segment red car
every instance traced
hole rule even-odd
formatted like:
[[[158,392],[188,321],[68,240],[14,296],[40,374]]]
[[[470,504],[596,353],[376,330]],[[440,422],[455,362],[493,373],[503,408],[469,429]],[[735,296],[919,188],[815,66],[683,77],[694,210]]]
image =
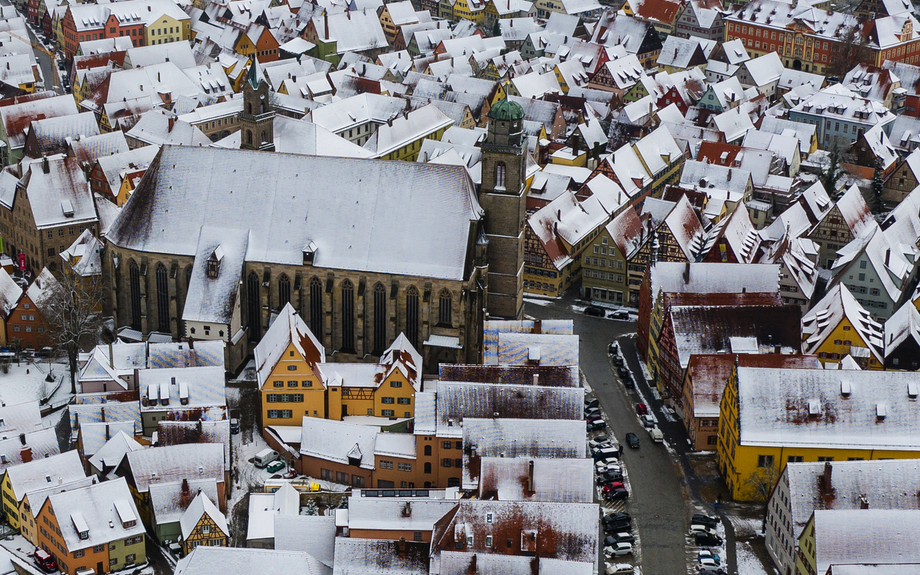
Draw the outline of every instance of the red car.
[[[648,414],[648,408],[646,404],[645,404],[639,403],[641,404],[637,404],[636,403],[635,410],[638,415],[644,415]]]
[[[604,486],[602,493],[605,494],[620,489],[625,489],[625,485],[621,482],[611,482]]]
[[[33,554],[33,560],[38,567],[47,573],[51,573],[57,570],[57,565],[53,556],[43,549],[37,549]]]

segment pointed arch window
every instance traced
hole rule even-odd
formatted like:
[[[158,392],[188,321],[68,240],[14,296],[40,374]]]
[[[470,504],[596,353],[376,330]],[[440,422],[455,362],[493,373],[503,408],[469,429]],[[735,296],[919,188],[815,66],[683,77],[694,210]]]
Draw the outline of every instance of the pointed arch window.
[[[323,300],[323,285],[321,280],[317,277],[313,277],[310,281],[310,328],[314,335],[322,342],[323,336],[323,319],[324,315]]]
[[[290,280],[286,274],[282,274],[279,278],[278,283],[278,308],[279,310],[289,303],[291,298],[291,285]]]
[[[438,324],[449,326],[452,324],[452,296],[450,291],[446,288],[441,290],[439,297],[439,307]]]
[[[505,189],[506,169],[506,164],[503,162],[497,162],[495,169],[495,187]]]
[[[341,291],[342,343],[341,351],[351,352],[355,352],[355,325],[354,302],[354,287],[351,281],[346,279],[342,284]]]
[[[155,276],[156,284],[157,317],[158,321],[158,331],[165,333],[171,333],[169,306],[169,294],[167,270],[164,264],[159,263],[156,268]]]
[[[129,284],[131,316],[131,324],[134,329],[140,330],[142,325],[141,308],[140,274],[137,262],[131,261],[129,265]]]
[[[406,292],[405,331],[407,338],[414,347],[418,348],[419,326],[419,290],[414,286],[410,286]]]
[[[374,288],[373,301],[373,311],[374,315],[373,332],[373,355],[381,355],[386,348],[387,332],[387,312],[386,308],[387,298],[386,287],[381,283],[377,283]]]
[[[258,341],[261,337],[261,302],[260,291],[261,287],[258,275],[254,272],[250,272],[247,278],[247,312],[249,328],[249,337],[250,341]]]

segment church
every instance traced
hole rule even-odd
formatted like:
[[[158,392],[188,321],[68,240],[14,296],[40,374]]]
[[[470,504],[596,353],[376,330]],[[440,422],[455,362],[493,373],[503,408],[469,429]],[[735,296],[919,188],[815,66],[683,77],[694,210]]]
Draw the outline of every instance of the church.
[[[163,146],[106,236],[103,270],[110,291],[108,303],[116,328],[130,327],[146,336],[154,332],[186,340],[225,340],[228,371],[238,370],[281,309],[290,302],[334,361],[375,362],[401,333],[422,355],[425,372],[435,372],[438,362],[481,362],[483,321],[488,317],[520,318],[522,310],[523,231],[525,208],[522,108],[506,99],[492,107],[488,137],[484,146],[483,183],[478,191],[463,167],[393,161],[297,155],[273,152],[268,85],[252,71],[244,84],[241,150]]]

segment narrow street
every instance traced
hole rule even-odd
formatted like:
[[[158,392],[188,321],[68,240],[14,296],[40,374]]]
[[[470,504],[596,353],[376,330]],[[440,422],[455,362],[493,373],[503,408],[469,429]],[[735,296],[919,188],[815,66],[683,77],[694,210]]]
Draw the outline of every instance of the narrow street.
[[[626,347],[623,354],[639,380],[641,375],[629,335],[635,333],[636,323],[586,316],[571,309],[574,298],[568,297],[541,305],[526,303],[525,314],[536,319],[573,319],[576,334],[580,336],[580,364],[606,415],[616,438],[622,443],[627,432],[635,433],[640,438],[640,449],[625,448],[623,457],[632,485],[628,509],[633,518],[641,540],[641,566],[643,574],[687,573],[687,553],[686,536],[688,509],[675,463],[664,445],[653,443],[635,415],[634,404],[644,402],[635,391],[626,390],[613,372],[607,351],[609,343],[616,340]],[[687,440],[677,438],[673,426],[662,427],[669,444]],[[666,425],[664,416],[657,410],[656,416],[662,424]],[[647,387],[642,392],[650,400]]]

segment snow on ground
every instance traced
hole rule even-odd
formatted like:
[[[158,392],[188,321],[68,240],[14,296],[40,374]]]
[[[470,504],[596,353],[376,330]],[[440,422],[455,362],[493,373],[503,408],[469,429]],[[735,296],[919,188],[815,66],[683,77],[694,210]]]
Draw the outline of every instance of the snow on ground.
[[[525,303],[540,306],[547,306],[551,304],[555,300],[547,299],[539,299],[531,297],[527,297],[523,299]]]
[[[17,404],[35,400],[41,401],[47,398],[48,402],[41,407],[63,405],[68,403],[72,397],[69,373],[65,363],[42,361],[38,363],[30,363],[23,361],[18,364],[14,362],[10,364],[7,373],[0,372],[0,402],[9,405]],[[45,381],[50,372],[53,381]]]
[[[757,518],[738,517],[740,516],[726,514],[726,516],[733,526],[736,538],[746,538],[758,536],[760,535],[761,529],[763,523],[761,519]]]
[[[250,434],[242,433],[231,435],[233,446],[233,468],[239,472],[234,476],[234,484],[228,508],[232,510],[243,497],[248,495],[250,489],[260,490],[266,479],[270,478],[272,474],[262,469],[256,468],[252,462],[255,455],[269,446],[259,432],[253,430],[250,441],[245,437]]]
[[[768,575],[767,571],[764,567],[762,562],[754,553],[751,544],[746,541],[736,543],[737,573],[745,575]]]

